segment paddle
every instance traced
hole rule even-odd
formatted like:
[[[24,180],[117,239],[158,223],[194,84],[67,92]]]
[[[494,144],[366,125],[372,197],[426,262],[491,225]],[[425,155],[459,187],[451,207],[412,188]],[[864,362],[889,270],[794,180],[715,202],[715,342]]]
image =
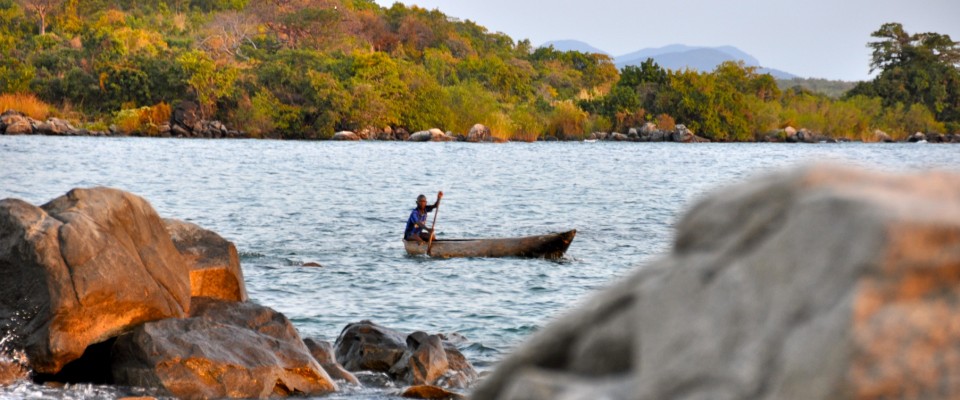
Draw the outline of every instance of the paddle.
[[[439,211],[439,203],[443,195],[443,191],[438,192],[437,203],[434,212],[434,217],[432,225],[430,229],[431,233],[428,243],[427,256],[431,256],[432,244],[435,234],[435,230],[436,222]]]

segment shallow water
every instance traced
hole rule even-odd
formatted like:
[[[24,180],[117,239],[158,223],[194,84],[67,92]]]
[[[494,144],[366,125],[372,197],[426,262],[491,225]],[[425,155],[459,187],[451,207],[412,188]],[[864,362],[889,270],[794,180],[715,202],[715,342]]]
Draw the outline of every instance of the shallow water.
[[[464,334],[469,340],[461,350],[481,370],[489,370],[504,354],[563,310],[572,307],[588,295],[668,249],[672,239],[672,226],[691,202],[714,187],[742,181],[750,176],[813,161],[845,162],[888,171],[959,169],[960,146],[917,144],[803,144],[547,143],[473,144],[459,143],[317,142],[116,138],[0,137],[0,198],[15,197],[40,205],[75,187],[110,186],[133,192],[149,200],[161,216],[188,220],[217,232],[237,244],[251,300],[279,310],[291,319],[303,336],[333,341],[347,323],[368,319],[397,330]],[[406,256],[399,238],[417,194],[425,193],[432,202],[439,189],[446,193],[436,222],[441,237],[516,236],[574,229],[579,230],[565,260],[479,259],[431,260]],[[0,398],[100,398],[121,395],[112,389],[85,385],[56,389],[27,384],[0,390]],[[389,390],[356,389],[327,398],[389,398]],[[323,268],[299,267],[304,262],[319,262]]]

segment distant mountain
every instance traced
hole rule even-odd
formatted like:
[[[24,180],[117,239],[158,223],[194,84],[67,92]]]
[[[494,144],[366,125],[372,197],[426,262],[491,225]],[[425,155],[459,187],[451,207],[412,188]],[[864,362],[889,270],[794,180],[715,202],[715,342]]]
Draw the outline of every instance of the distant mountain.
[[[610,55],[608,53],[584,42],[576,40],[556,40],[554,41],[549,41],[541,45],[540,47],[547,47],[552,45],[557,51],[577,51],[585,53],[597,53]]]
[[[746,66],[758,67],[758,73],[770,73],[774,78],[784,80],[799,78],[795,75],[778,69],[762,67],[758,59],[747,53],[733,46],[708,47],[675,44],[657,48],[648,48],[615,57],[614,62],[618,69],[628,65],[638,66],[648,58],[653,58],[661,67],[674,70],[680,70],[688,68],[700,71],[712,71],[720,64],[726,61],[735,61],[742,60]],[[576,50],[581,52],[609,54],[585,42],[574,40],[558,40],[544,43],[541,47],[552,46],[556,49],[562,51]]]

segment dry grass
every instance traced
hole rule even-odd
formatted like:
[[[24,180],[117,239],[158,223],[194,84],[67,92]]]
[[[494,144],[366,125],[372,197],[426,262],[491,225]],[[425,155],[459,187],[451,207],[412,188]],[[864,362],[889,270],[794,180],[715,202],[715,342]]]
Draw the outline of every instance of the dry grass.
[[[0,94],[0,113],[10,110],[16,110],[34,119],[42,121],[47,119],[53,107],[38,99],[34,94]]]
[[[153,136],[159,134],[159,126],[165,122],[169,121],[171,113],[171,107],[165,101],[151,107],[131,108],[122,110],[115,115],[114,122],[117,126],[119,130],[127,134],[135,133],[135,132]]]

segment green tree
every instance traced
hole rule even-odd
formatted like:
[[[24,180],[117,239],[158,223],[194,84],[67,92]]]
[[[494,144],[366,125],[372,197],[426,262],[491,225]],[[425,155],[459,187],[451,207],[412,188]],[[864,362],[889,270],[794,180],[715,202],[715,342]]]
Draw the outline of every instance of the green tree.
[[[239,75],[239,71],[235,68],[228,66],[218,66],[207,53],[197,50],[183,53],[177,60],[187,77],[187,83],[193,90],[201,109],[201,114],[205,117],[212,116],[216,109],[216,101],[230,94],[234,89],[234,85]]]
[[[872,50],[871,71],[880,70],[880,74],[872,81],[860,83],[848,93],[848,97],[860,95],[881,97],[887,107],[897,104],[923,104],[941,121],[960,122],[960,58],[960,43],[954,41],[947,35],[932,33],[908,34],[899,23],[887,23],[871,35],[879,40],[867,44]]]

